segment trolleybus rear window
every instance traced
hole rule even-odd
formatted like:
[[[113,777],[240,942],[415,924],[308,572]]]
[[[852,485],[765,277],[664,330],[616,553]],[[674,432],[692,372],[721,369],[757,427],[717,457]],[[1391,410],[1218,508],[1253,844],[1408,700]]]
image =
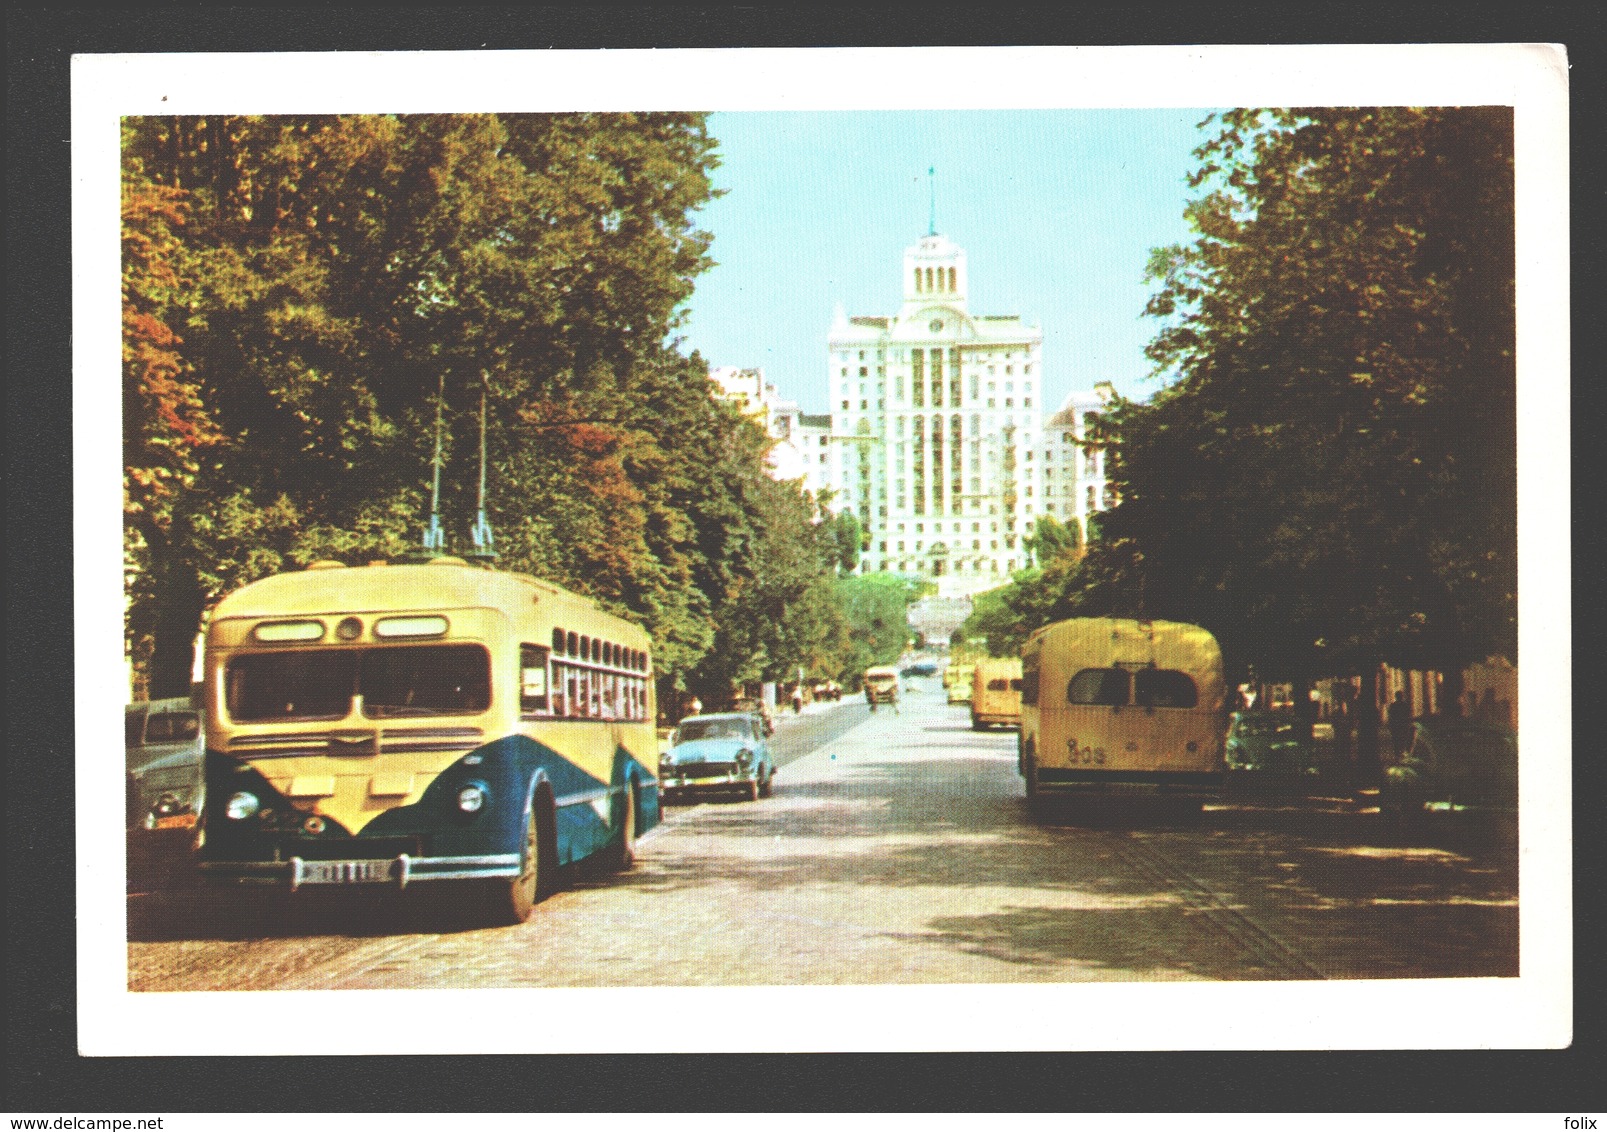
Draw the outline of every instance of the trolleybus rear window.
[[[238,656],[229,663],[227,680],[227,706],[230,717],[239,722],[344,718],[349,712],[353,695],[362,695],[364,717],[388,718],[481,713],[490,705],[490,656],[480,645],[456,644],[331,651],[291,651]]]
[[[1121,706],[1129,703],[1129,675],[1125,670],[1117,668],[1085,669],[1077,673],[1068,684],[1067,699],[1069,703],[1079,705]]]
[[[1083,669],[1073,677],[1067,688],[1067,701],[1073,705],[1124,706],[1131,704],[1148,707],[1193,708],[1198,704],[1198,689],[1193,679],[1181,670],[1142,668],[1131,674],[1120,668]]]

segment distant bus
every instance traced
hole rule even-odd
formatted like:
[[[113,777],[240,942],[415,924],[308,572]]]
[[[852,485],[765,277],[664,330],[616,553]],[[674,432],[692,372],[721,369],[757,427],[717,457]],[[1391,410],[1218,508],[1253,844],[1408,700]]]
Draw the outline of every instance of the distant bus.
[[[956,663],[950,665],[945,674],[945,679],[947,690],[947,700],[948,704],[969,703],[972,695],[974,665]]]
[[[1224,773],[1225,686],[1220,648],[1211,633],[1197,626],[1174,622],[1082,617],[1055,623],[1035,631],[1023,647],[1022,717],[1017,760],[1029,800],[1048,795],[1154,794],[1201,800],[1219,796]]]
[[[865,671],[863,678],[864,694],[873,711],[878,704],[897,704],[899,671],[895,666],[873,666]]]
[[[209,620],[204,661],[207,752],[201,869],[210,881],[302,887],[453,885],[476,890],[485,916],[500,923],[521,923],[557,884],[557,867],[594,856],[619,869],[632,864],[636,836],[660,821],[653,667],[646,631],[553,584],[444,556],[422,563],[349,567],[330,561],[252,583],[222,599]]]
[[[972,727],[977,730],[996,725],[1019,726],[1021,719],[1022,687],[1022,663],[1019,657],[981,659],[974,666],[970,710]]]

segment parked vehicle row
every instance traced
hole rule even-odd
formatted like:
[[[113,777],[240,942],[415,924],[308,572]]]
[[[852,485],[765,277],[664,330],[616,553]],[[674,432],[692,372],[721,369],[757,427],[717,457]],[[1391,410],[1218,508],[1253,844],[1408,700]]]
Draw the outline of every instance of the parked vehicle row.
[[[550,582],[441,557],[353,568],[330,562],[255,582],[224,598],[208,622],[200,697],[132,705],[125,714],[129,837],[167,835],[198,847],[199,873],[211,882],[282,887],[451,885],[473,894],[486,918],[518,924],[559,884],[559,868],[591,857],[611,869],[631,866],[637,836],[660,822],[665,799],[722,792],[753,800],[769,795],[776,771],[769,718],[758,705],[687,717],[668,736],[657,730],[652,649],[645,630]],[[970,676],[971,726],[1018,726],[1017,766],[1029,799],[1154,794],[1198,802],[1219,796],[1226,773],[1304,776],[1314,771],[1309,739],[1288,715],[1227,710],[1221,652],[1206,629],[1177,622],[1078,617],[1043,627],[1030,636],[1019,657],[978,661]],[[1393,829],[1433,818],[1516,811],[1516,740],[1510,730],[1471,720],[1419,720],[1410,753],[1385,775],[1379,808]],[[867,704],[898,706],[900,670],[876,665],[863,675]]]

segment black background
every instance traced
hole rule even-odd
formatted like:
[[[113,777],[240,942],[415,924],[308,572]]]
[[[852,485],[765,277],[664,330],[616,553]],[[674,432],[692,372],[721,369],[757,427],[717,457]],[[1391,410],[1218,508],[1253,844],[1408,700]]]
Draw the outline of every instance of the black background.
[[[907,1055],[710,1055],[279,1058],[79,1058],[74,961],[73,729],[69,154],[69,57],[76,52],[387,50],[1214,43],[1564,42],[1571,58],[1574,350],[1580,375],[1572,400],[1575,562],[1575,676],[1587,720],[1599,669],[1601,511],[1594,485],[1602,420],[1595,328],[1601,321],[1601,15],[1586,4],[1225,4],[1179,7],[1142,3],[1056,9],[1007,5],[901,7],[687,6],[555,8],[407,7],[7,9],[7,605],[7,1109],[14,1113],[599,1111],[1604,1112],[1602,1072],[1600,741],[1582,751],[1575,770],[1575,1045],[1564,1051],[1055,1053]],[[844,1018],[845,1036],[863,1022]]]

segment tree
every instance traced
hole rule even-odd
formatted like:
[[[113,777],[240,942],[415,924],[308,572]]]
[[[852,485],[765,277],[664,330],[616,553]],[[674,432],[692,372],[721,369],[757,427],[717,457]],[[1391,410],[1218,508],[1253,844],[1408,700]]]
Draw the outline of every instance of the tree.
[[[836,589],[844,620],[839,646],[840,664],[837,678],[846,683],[856,681],[867,667],[894,663],[902,654],[908,637],[908,605],[917,590],[910,580],[894,575],[881,573],[837,578]]]
[[[625,418],[622,407],[654,399],[643,392],[689,380],[687,367],[667,342],[708,250],[690,215],[709,195],[714,146],[697,114],[132,118],[125,136],[125,199],[136,206],[127,232],[161,244],[160,265],[183,276],[179,289],[146,272],[125,295],[125,389],[164,390],[135,369],[183,375],[189,389],[166,388],[196,433],[186,444],[150,445],[148,420],[174,431],[174,419],[131,412],[130,505],[147,506],[142,483],[184,483],[173,498],[159,546],[130,519],[130,637],[149,640],[153,687],[188,683],[188,646],[205,603],[248,580],[319,557],[393,557],[418,536],[438,405],[446,404],[444,514],[468,518],[476,507],[478,444],[454,445],[454,437],[477,433],[480,392],[488,394],[488,446],[494,468],[490,508],[499,520],[519,513],[527,474],[575,506],[554,511],[578,526],[617,505],[644,513],[637,545],[597,580],[605,596],[654,608],[667,657],[700,654],[710,638],[685,584],[697,572],[665,496],[642,487],[657,422]],[[601,474],[596,480],[566,479],[543,454],[553,404],[579,410],[599,431],[565,433],[554,442]],[[521,523],[509,559],[553,562],[552,531]]]
[[[1060,595],[1088,612],[1139,612],[1201,622],[1216,631],[1229,651],[1269,669],[1346,671],[1385,660],[1406,666],[1455,669],[1492,653],[1515,654],[1515,437],[1511,118],[1508,109],[1332,108],[1306,111],[1235,111],[1222,116],[1219,136],[1202,147],[1194,185],[1210,190],[1188,209],[1199,240],[1153,253],[1149,274],[1160,286],[1147,311],[1165,323],[1149,349],[1159,374],[1173,380],[1146,404],[1121,403],[1109,417],[1120,438],[1112,470],[1123,501],[1104,517],[1104,532]]]
[[[826,533],[838,573],[851,574],[857,570],[862,556],[865,533],[859,520],[851,510],[844,510],[831,515],[825,521]]]

